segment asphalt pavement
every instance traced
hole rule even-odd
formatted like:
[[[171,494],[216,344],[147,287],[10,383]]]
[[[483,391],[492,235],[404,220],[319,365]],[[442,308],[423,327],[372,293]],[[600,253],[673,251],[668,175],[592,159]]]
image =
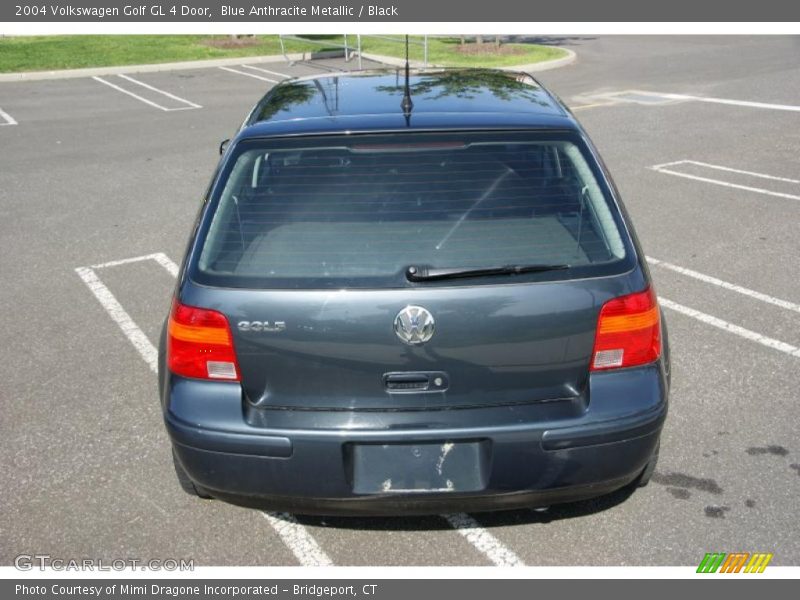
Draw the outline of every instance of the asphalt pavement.
[[[11,564],[18,554],[44,553],[61,558],[193,558],[196,565],[697,565],[706,552],[771,552],[774,565],[800,565],[800,527],[797,516],[800,487],[800,175],[800,39],[774,36],[608,37],[568,36],[538,39],[577,51],[576,63],[537,76],[571,106],[592,137],[613,174],[650,263],[657,291],[667,311],[674,371],[670,413],[663,435],[659,467],[649,487],[549,509],[415,518],[315,518],[273,514],[187,497],[176,484],[158,402],[151,353],[170,302],[175,270],[218,156],[219,141],[232,135],[252,105],[278,80],[356,65],[330,60],[0,84],[0,410],[0,564]]]

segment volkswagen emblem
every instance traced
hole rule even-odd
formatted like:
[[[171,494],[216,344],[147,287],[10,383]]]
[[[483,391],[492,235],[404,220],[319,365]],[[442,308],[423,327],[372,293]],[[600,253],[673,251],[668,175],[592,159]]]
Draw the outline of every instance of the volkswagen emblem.
[[[405,343],[412,345],[420,345],[430,340],[434,332],[435,324],[433,316],[427,309],[417,306],[407,306],[400,311],[395,318],[394,323],[394,330],[397,336]]]

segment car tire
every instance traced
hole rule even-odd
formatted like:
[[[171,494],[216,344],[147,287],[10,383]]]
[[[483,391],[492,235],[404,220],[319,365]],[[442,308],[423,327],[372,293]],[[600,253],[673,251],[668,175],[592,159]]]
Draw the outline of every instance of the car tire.
[[[655,471],[659,456],[660,444],[660,438],[649,461],[636,482],[637,487],[646,487]]]
[[[179,462],[173,450],[172,456],[174,468],[179,484],[183,491],[190,495],[204,499],[212,499],[213,497],[203,488],[194,483],[189,477],[185,470]]]

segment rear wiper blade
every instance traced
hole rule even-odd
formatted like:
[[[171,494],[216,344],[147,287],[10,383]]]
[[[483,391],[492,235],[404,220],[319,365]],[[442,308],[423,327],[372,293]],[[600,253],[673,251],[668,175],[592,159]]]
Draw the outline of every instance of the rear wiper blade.
[[[507,265],[494,267],[474,268],[432,268],[409,266],[406,270],[406,276],[409,281],[416,282],[435,281],[453,279],[505,275],[512,275],[570,269],[570,264],[528,264],[526,265]]]

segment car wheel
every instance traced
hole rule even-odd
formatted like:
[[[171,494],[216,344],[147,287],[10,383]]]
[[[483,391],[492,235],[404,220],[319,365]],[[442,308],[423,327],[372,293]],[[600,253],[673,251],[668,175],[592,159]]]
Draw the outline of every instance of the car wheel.
[[[637,487],[645,487],[649,482],[655,470],[659,458],[660,442],[660,438],[649,461],[636,482]]]
[[[173,450],[172,456],[174,467],[179,484],[183,491],[190,495],[204,499],[212,499],[213,497],[203,488],[194,483],[180,464]]]

